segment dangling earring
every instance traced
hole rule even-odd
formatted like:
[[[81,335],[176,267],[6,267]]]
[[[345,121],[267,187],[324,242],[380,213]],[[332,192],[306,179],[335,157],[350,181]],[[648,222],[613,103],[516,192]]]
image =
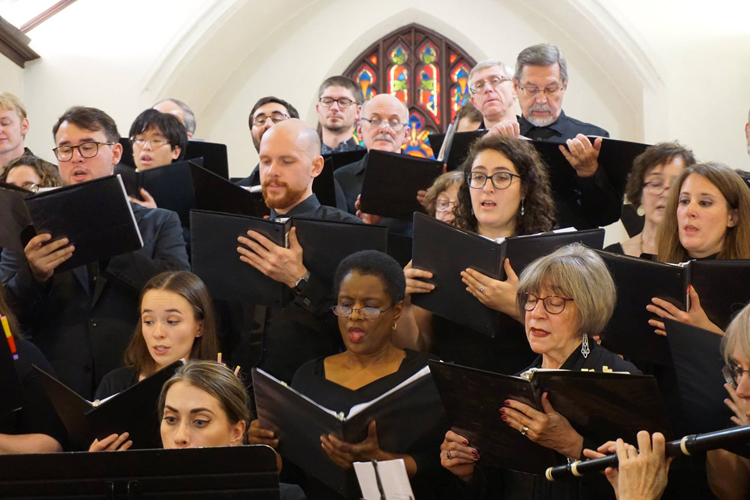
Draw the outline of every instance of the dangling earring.
[[[581,353],[585,359],[587,358],[590,353],[590,349],[589,345],[588,336],[586,333],[584,333],[582,342]]]
[[[521,200],[520,209],[520,216],[524,216],[525,212],[525,208],[524,199]]]
[[[397,322],[394,322],[392,329],[392,331],[395,331],[397,327]]]
[[[645,216],[645,210],[642,204],[637,209],[636,211],[637,215],[642,217]]]

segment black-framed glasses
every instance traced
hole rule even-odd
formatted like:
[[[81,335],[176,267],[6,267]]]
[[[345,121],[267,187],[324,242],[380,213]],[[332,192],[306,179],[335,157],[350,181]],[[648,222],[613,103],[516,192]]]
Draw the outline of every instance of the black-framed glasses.
[[[518,88],[522,90],[527,94],[532,97],[534,97],[543,92],[547,97],[554,97],[565,87],[556,85],[549,86],[543,89],[533,86],[524,87],[519,84]]]
[[[153,138],[149,139],[141,137],[130,137],[131,144],[137,145],[140,147],[145,147],[145,143],[149,143],[152,149],[156,149],[170,143],[169,139],[163,138]]]
[[[744,374],[750,374],[750,370],[743,369],[743,368],[735,364],[727,364],[722,368],[722,373],[726,382],[735,389],[739,386],[741,379]]]
[[[485,89],[486,84],[488,84],[494,89],[498,88],[501,84],[507,81],[510,81],[510,78],[505,77],[501,76],[495,76],[485,80],[477,81],[469,89],[472,94],[480,93]]]
[[[470,172],[467,176],[467,181],[470,188],[477,189],[481,189],[485,187],[488,179],[490,179],[495,189],[502,190],[507,189],[512,183],[514,177],[521,180],[521,176],[508,172],[498,172],[490,176],[480,172]]]
[[[378,128],[384,125],[390,128],[394,131],[397,132],[403,129],[406,124],[400,122],[396,120],[390,120],[374,119],[362,118],[360,119],[371,124],[371,126]]]
[[[438,198],[435,206],[437,211],[442,211],[440,212],[448,211],[452,206],[455,207],[458,202],[456,201],[452,201],[446,198]]]
[[[650,194],[655,196],[659,196],[671,186],[663,182],[653,181],[651,182],[647,182],[642,185],[645,190]]]
[[[559,314],[563,312],[568,301],[574,301],[574,299],[552,295],[544,297],[539,297],[533,294],[526,292],[528,293],[518,293],[518,299],[520,304],[523,309],[530,312],[534,310],[538,302],[542,301],[545,310],[550,314]]]
[[[392,308],[397,302],[393,302],[390,306],[385,309],[381,310],[376,307],[370,307],[354,308],[350,306],[337,304],[331,308],[331,309],[336,316],[349,318],[354,311],[359,311],[359,314],[365,319],[376,319],[383,313]]]
[[[274,125],[282,121],[289,119],[289,117],[287,114],[279,112],[274,112],[269,115],[261,114],[258,115],[253,118],[253,124],[257,126],[263,126],[270,117]]]
[[[60,161],[68,161],[72,159],[74,150],[78,148],[79,155],[84,158],[92,158],[97,156],[100,146],[113,146],[115,143],[107,142],[95,142],[84,142],[75,146],[64,145],[52,149],[56,157]]]
[[[334,99],[330,97],[320,97],[319,102],[322,106],[327,108],[332,106],[334,103],[338,103],[339,109],[348,109],[356,101],[350,100],[352,99],[344,98]]]

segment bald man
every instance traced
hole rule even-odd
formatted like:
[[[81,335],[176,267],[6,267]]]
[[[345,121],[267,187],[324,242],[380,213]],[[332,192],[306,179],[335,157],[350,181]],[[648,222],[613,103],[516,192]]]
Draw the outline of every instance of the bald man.
[[[292,229],[289,238],[289,248],[279,246],[254,231],[248,231],[247,237],[238,237],[240,259],[275,280],[288,286],[295,299],[284,308],[270,307],[264,311],[263,342],[260,367],[280,379],[290,383],[296,370],[303,362],[341,352],[342,344],[335,317],[330,309],[334,304],[333,290],[319,277],[311,274],[303,264],[303,249],[297,240],[296,230]],[[321,142],[316,132],[299,119],[290,119],[278,123],[265,132],[261,140],[259,170],[263,196],[266,204],[271,210],[270,219],[275,220],[281,217],[300,217],[333,221],[360,222],[357,217],[335,208],[321,205],[312,191],[312,182],[323,170],[324,159],[320,156]]]

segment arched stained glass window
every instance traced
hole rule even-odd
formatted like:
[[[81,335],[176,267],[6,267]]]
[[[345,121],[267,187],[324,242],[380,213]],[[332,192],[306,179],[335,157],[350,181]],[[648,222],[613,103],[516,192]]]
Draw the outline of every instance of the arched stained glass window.
[[[415,156],[428,157],[434,156],[427,140],[430,134],[435,132],[444,133],[462,105],[469,100],[468,74],[475,61],[453,42],[433,31],[416,24],[411,24],[387,35],[375,43],[360,55],[344,73],[358,83],[363,101],[368,100],[379,93],[387,92],[395,95],[410,108],[409,122],[411,127],[408,141],[403,147],[404,151]]]

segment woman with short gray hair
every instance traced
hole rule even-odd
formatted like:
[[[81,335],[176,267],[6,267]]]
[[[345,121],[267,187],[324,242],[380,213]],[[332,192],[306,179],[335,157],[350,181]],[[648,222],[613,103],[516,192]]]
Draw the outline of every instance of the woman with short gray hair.
[[[611,371],[639,373],[636,367],[600,346],[591,338],[602,333],[613,313],[616,301],[616,288],[605,263],[595,252],[579,244],[571,244],[537,260],[525,269],[519,278],[517,307],[524,317],[527,339],[532,350],[540,355],[529,368],[562,369],[574,371]],[[503,422],[534,442],[551,449],[570,459],[581,459],[584,447],[595,448],[598,443],[589,442],[573,428],[565,417],[555,411],[545,392],[542,396],[543,411],[537,411],[530,406],[515,400],[508,400],[500,411]],[[475,498],[493,498],[498,491],[512,491],[520,498],[534,498],[532,491],[543,491],[542,478],[507,471],[499,473],[475,471],[479,455],[466,438],[449,430],[441,447],[441,464],[468,484],[478,479],[484,484]],[[555,483],[555,493],[548,498],[578,498],[579,490],[571,484]],[[560,493],[569,489],[570,495]]]

